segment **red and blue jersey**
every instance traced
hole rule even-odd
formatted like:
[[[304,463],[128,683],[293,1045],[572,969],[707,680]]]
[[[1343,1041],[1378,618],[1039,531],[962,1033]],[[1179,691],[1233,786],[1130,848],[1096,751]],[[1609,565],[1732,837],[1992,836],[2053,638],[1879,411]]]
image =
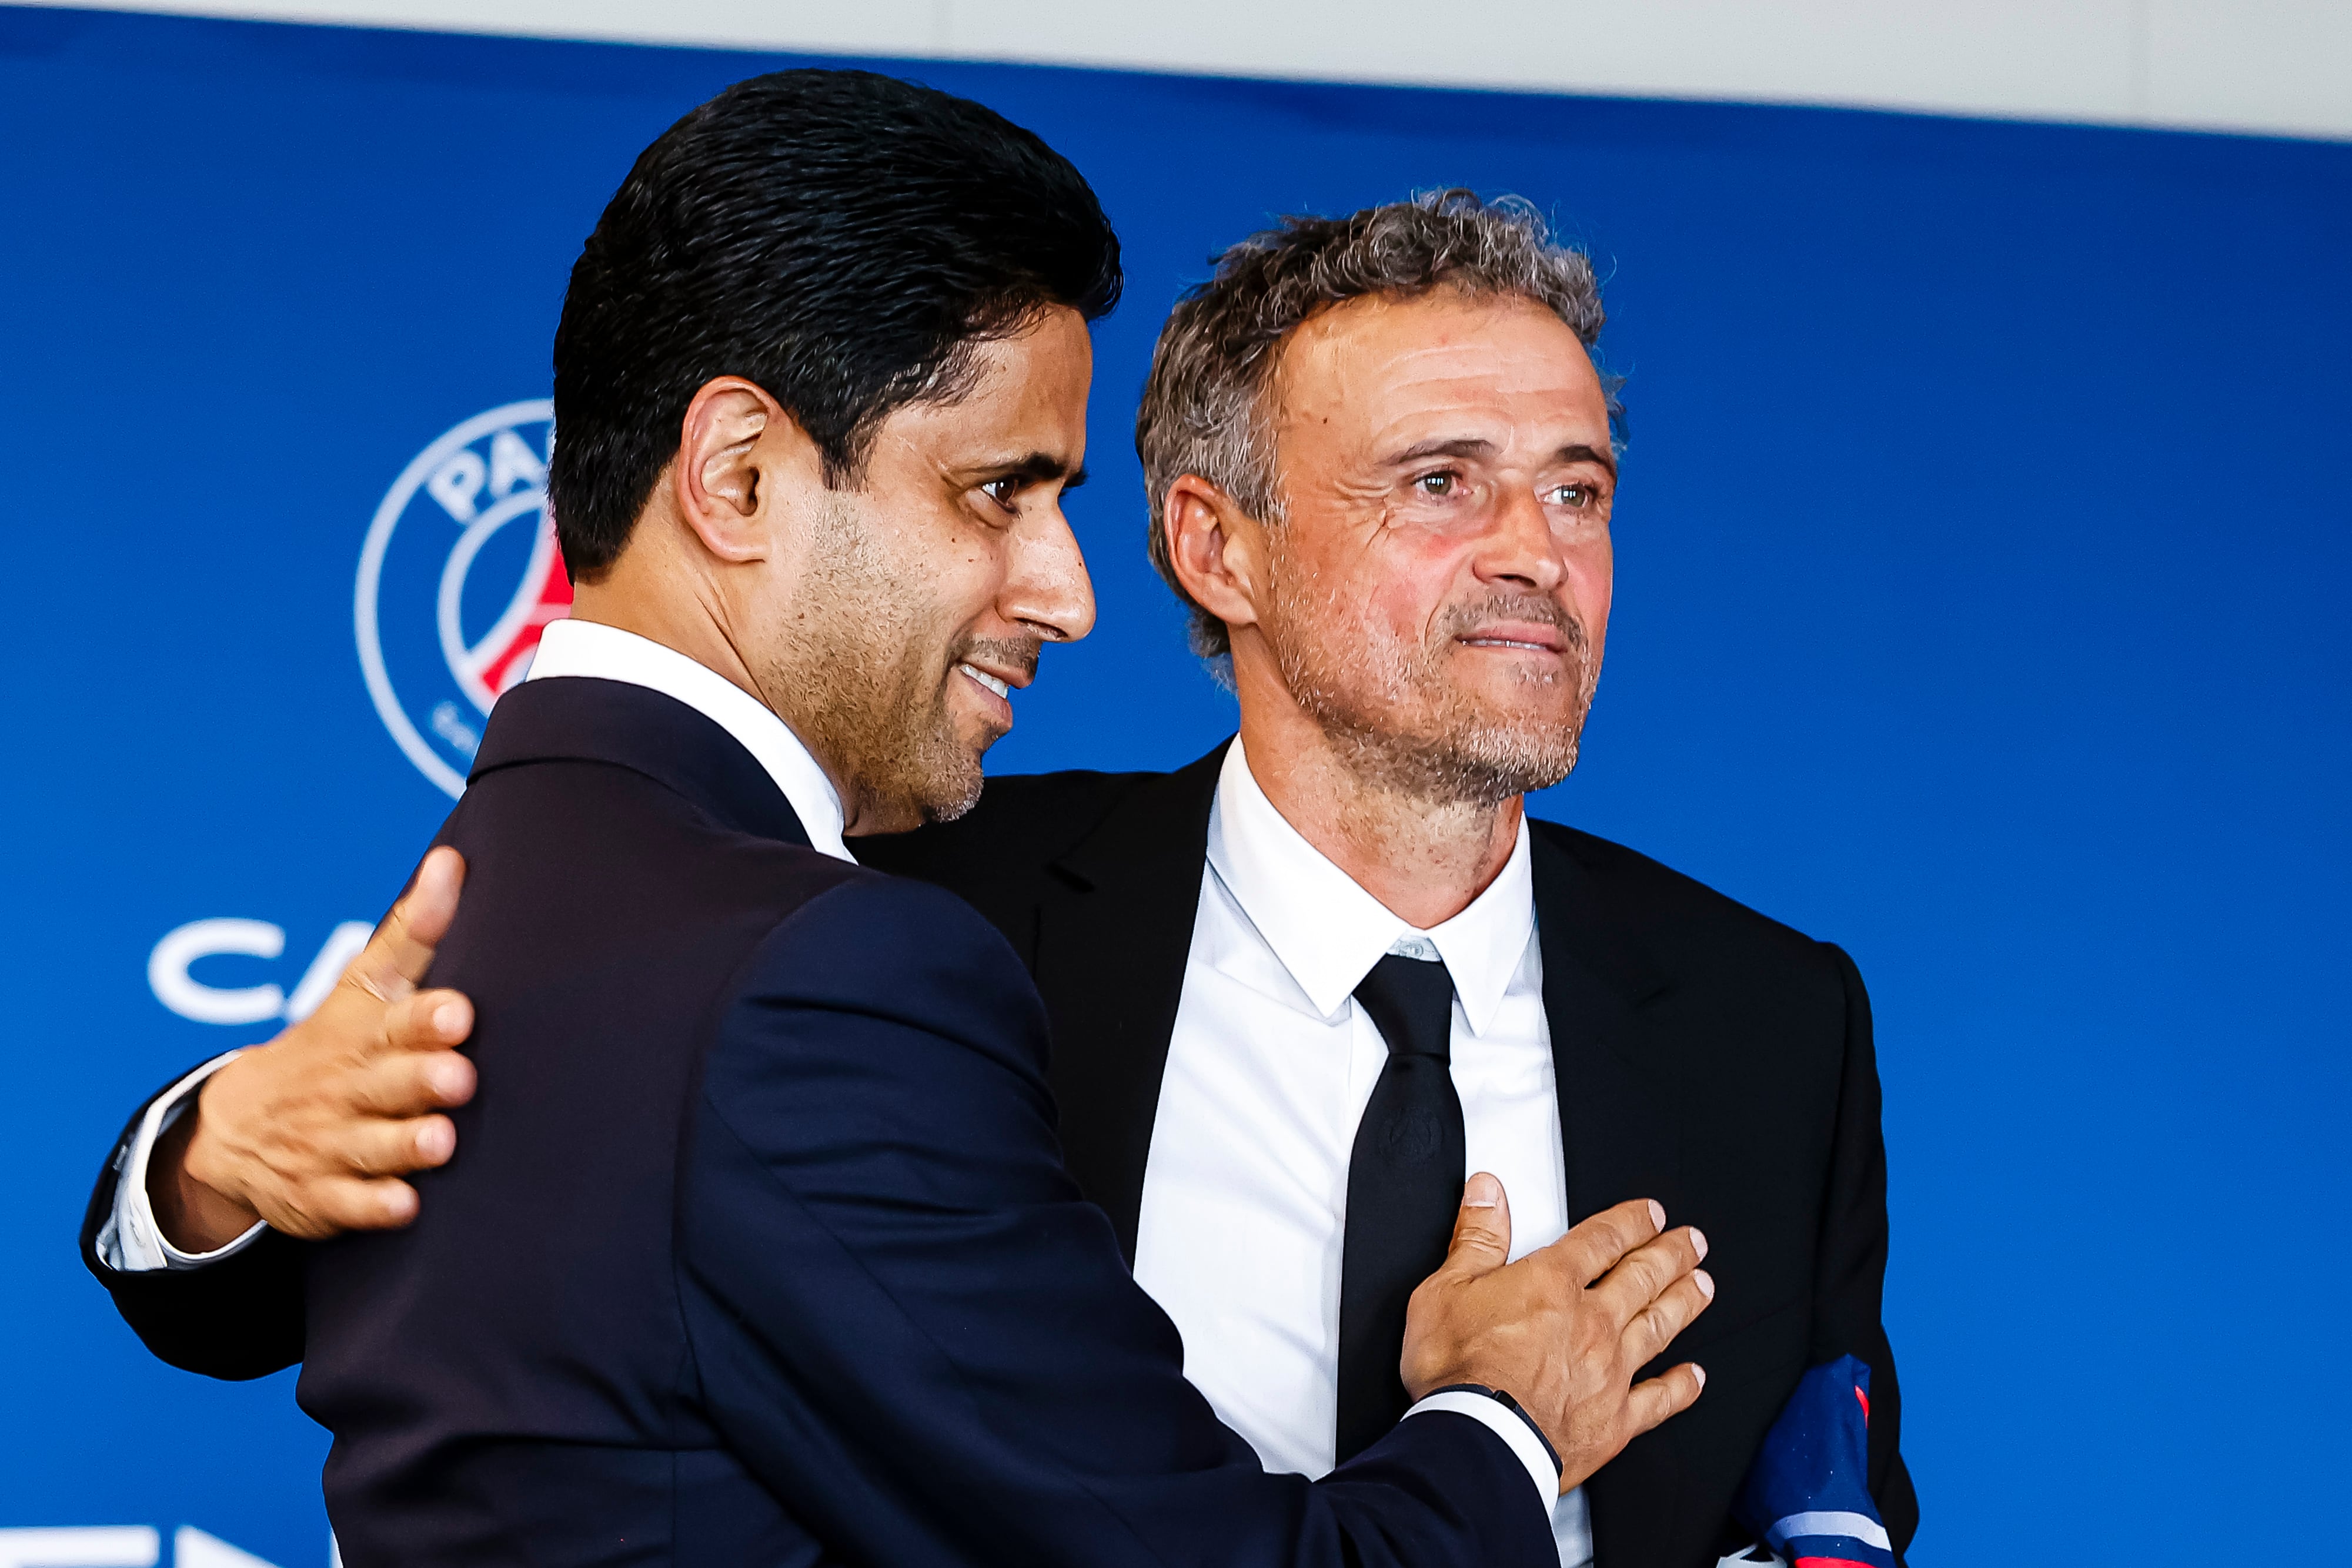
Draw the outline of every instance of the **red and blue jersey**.
[[[1769,1430],[1735,1502],[1735,1516],[1780,1558],[1796,1568],[1895,1568],[1890,1538],[1868,1489],[1869,1367],[1849,1354],[1808,1372]]]

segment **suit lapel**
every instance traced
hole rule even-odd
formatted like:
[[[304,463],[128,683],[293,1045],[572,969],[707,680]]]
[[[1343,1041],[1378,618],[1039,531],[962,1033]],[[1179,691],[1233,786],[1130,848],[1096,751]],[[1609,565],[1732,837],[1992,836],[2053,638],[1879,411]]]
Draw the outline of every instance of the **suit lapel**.
[[[1144,1176],[1161,1082],[1181,996],[1205,863],[1209,817],[1227,743],[1189,767],[1137,786],[1087,838],[1051,864],[1057,884],[1041,904],[1034,974],[1053,1027],[1052,1085],[1060,1106],[1066,1166],[1084,1193],[1110,1216],[1128,1260],[1133,1261]]]
[[[1673,1224],[1680,1201],[1679,1155],[1671,1111],[1677,1099],[1670,1066],[1651,1049],[1641,1011],[1666,988],[1666,982],[1647,956],[1613,924],[1589,874],[1570,852],[1532,822],[1532,869],[1543,965],[1545,1003],[1554,1057],[1567,1174],[1568,1216],[1572,1224],[1626,1199],[1649,1197],[1663,1203]],[[1588,1481],[1597,1561],[1624,1563],[1654,1561],[1659,1546],[1651,1538],[1666,1521],[1655,1510],[1671,1506],[1677,1466],[1666,1430],[1641,1437]]]
[[[1552,1043],[1566,1159],[1569,1214],[1571,1224],[1630,1197],[1655,1197],[1673,1213],[1679,1195],[1678,1159],[1664,1066],[1646,1048],[1640,1010],[1666,988],[1652,961],[1611,924],[1587,873],[1562,846],[1538,829],[1531,844],[1533,878],[1543,965],[1545,1006]]]

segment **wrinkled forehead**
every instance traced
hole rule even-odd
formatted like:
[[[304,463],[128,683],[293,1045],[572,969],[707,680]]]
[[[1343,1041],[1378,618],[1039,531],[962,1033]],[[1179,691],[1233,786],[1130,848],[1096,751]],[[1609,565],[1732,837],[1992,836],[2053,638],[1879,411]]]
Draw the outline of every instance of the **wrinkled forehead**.
[[[1517,296],[1472,296],[1448,289],[1407,298],[1368,297],[1344,302],[1310,318],[1286,340],[1269,384],[1276,439],[1314,448],[1443,436],[1448,425],[1492,441],[1507,431],[1547,449],[1580,441],[1607,450],[1608,405],[1598,372],[1575,331],[1542,304]]]

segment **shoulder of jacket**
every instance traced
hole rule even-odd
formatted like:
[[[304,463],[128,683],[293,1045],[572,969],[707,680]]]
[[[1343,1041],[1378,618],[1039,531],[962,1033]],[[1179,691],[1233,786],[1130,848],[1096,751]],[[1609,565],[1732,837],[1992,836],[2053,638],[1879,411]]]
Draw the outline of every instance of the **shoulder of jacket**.
[[[1117,773],[1071,770],[1043,774],[989,778],[977,805],[963,817],[900,834],[855,840],[852,846],[861,862],[880,870],[957,885],[1012,875],[1047,863],[1087,838],[1134,790],[1170,775],[1152,772]]]
[[[1664,937],[1679,948],[1696,940],[1717,946],[1727,941],[1748,943],[1777,951],[1777,955],[1827,973],[1836,967],[1836,951],[1831,944],[1816,939],[1632,848],[1559,822],[1529,817],[1531,826],[1543,841],[1566,852],[1590,878],[1617,917],[1654,939]]]
[[[756,991],[782,983],[791,990],[829,994],[888,991],[893,987],[994,990],[1006,984],[1025,985],[1026,975],[1001,932],[958,893],[929,882],[843,863],[843,874],[777,916],[748,955],[740,983]]]

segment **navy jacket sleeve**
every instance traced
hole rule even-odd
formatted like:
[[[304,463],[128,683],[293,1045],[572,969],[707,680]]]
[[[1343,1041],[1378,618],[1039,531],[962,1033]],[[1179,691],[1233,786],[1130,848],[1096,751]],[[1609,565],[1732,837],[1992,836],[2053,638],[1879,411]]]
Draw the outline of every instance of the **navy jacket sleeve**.
[[[1549,1565],[1557,1562],[1546,1510],[1507,1444],[1459,1415],[1418,1416],[1330,1478],[1273,1477],[1183,1378],[1175,1328],[1129,1278],[1105,1215],[1083,1200],[1062,1168],[1046,1079],[1043,1006],[1003,937],[953,894],[911,882],[877,879],[845,884],[796,911],[753,956],[719,1026],[687,1137],[679,1199],[680,1290],[698,1400],[741,1459],[840,1557],[907,1565],[993,1562],[1110,1567],[1125,1563]]]
[[[1826,944],[1843,978],[1846,1005],[1846,1037],[1837,1122],[1822,1219],[1815,1289],[1813,1365],[1852,1353],[1870,1365],[1869,1486],[1900,1558],[1917,1528],[1919,1503],[1899,1449],[1901,1399],[1891,1345],[1882,1324],[1883,1285],[1888,1253],[1885,1156],[1870,1004],[1857,968],[1847,953]]]
[[[132,1113],[100,1173],[83,1222],[79,1243],[85,1264],[110,1293],[121,1318],[157,1357],[176,1367],[223,1379],[254,1379],[295,1364],[302,1359],[304,1331],[303,1243],[269,1230],[234,1256],[200,1269],[124,1271],[109,1267],[98,1250],[98,1236],[113,1211],[121,1176],[133,1135],[155,1095]],[[168,1092],[185,1074],[177,1074],[157,1094]]]

